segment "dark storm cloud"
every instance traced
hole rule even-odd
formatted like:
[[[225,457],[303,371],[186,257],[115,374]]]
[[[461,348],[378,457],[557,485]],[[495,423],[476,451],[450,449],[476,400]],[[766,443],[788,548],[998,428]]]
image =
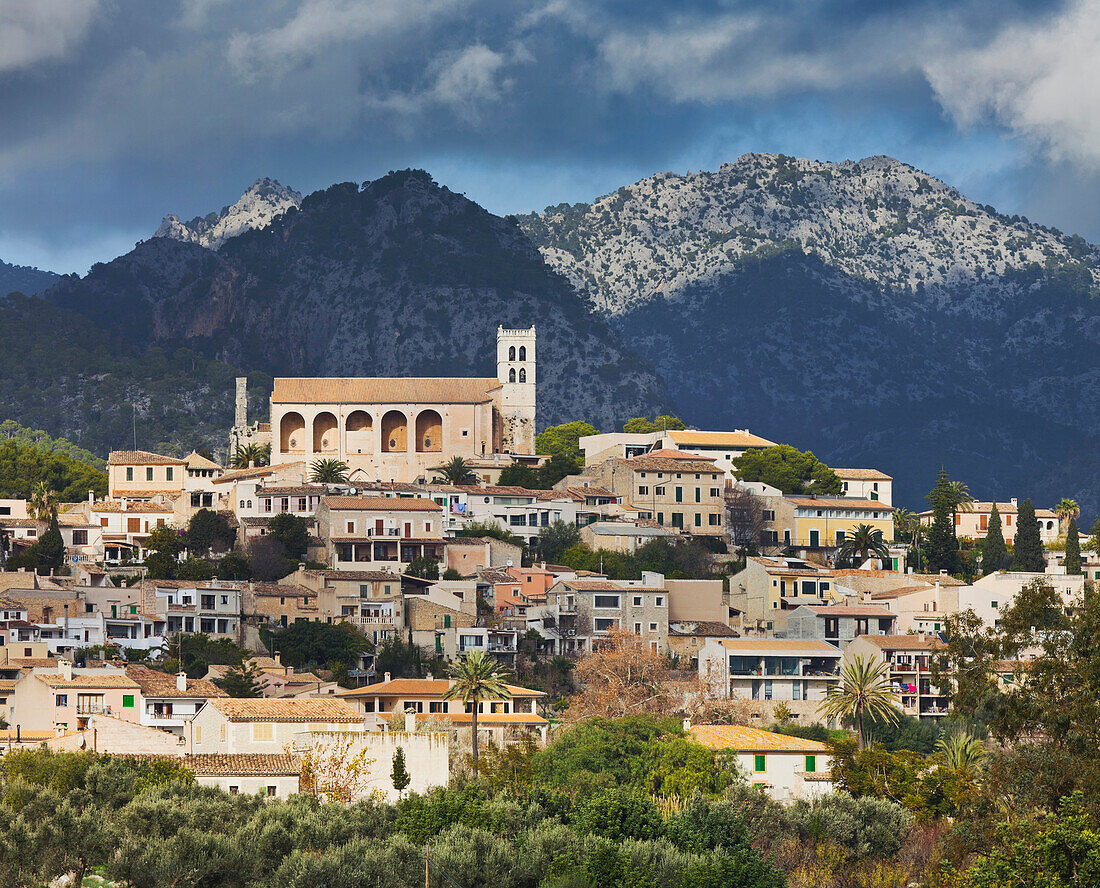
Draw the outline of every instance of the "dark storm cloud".
[[[606,0],[185,0],[174,5],[130,0],[5,0],[0,34],[0,257],[18,261],[13,248],[83,260],[113,232],[119,245],[151,230],[164,212],[201,213],[231,200],[258,175],[273,175],[305,191],[343,179],[367,179],[397,167],[432,162],[477,187],[470,195],[499,210],[542,206],[559,181],[572,201],[658,169],[732,159],[728,151],[782,149],[792,153],[834,152],[833,158],[913,147],[940,175],[966,168],[966,151],[989,150],[989,126],[1019,141],[1005,174],[1048,153],[1060,162],[1087,162],[1091,131],[1074,130],[1057,114],[1043,126],[1042,95],[1088,63],[1087,35],[1095,35],[1095,4],[1053,5],[994,2],[669,2]],[[1017,49],[1031,54],[1014,99],[996,91],[1007,58]],[[1080,59],[1059,72],[1048,48],[1068,30],[1079,35]],[[767,132],[769,144],[752,145],[748,136]]]

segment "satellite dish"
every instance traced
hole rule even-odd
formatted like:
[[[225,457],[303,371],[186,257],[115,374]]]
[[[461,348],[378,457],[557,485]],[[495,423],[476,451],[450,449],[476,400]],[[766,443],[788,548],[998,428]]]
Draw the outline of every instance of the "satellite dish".
[[[513,566],[513,561],[512,559],[508,559],[506,565],[509,568]]]

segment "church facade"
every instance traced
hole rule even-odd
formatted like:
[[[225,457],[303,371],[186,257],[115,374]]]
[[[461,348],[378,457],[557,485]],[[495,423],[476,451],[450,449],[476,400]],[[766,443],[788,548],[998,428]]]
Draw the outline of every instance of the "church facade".
[[[336,458],[349,464],[352,481],[391,481],[411,482],[432,477],[431,469],[457,456],[473,461],[494,454],[533,455],[535,434],[535,328],[516,330],[497,328],[497,378],[275,378],[270,405],[271,465]]]

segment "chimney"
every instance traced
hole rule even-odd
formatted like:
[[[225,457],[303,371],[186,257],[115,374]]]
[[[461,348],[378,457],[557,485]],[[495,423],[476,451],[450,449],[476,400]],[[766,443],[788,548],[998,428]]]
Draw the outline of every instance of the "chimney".
[[[1010,499],[1010,502],[1013,507],[1018,506],[1018,498],[1014,497]]]
[[[89,505],[94,505],[95,501],[95,495],[94,490],[88,490],[88,501]]]
[[[683,729],[686,733],[691,730],[692,724],[690,718],[685,718],[682,723]]]
[[[254,459],[249,459],[248,467],[249,469],[253,469],[255,468],[255,464]]]
[[[384,681],[386,682],[390,682],[391,680],[391,673],[389,672],[385,672],[384,675]]]
[[[188,682],[188,678],[185,671],[181,670],[176,677],[176,689],[180,692],[184,692],[187,690]]]
[[[426,672],[426,677],[429,681],[433,680],[433,673],[429,672]]]
[[[63,736],[65,729],[62,723],[56,723],[54,729],[55,737],[59,737]]]
[[[405,711],[404,715],[405,723],[404,729],[406,733],[415,733],[415,725],[416,715],[415,710],[410,709]]]
[[[940,575],[946,576],[947,575],[947,571],[946,569],[942,569],[939,571]]]
[[[72,662],[62,658],[59,662],[59,666],[61,678],[65,681],[72,681]]]
[[[276,651],[273,657],[274,660],[277,665],[281,666],[281,656],[280,652]]]

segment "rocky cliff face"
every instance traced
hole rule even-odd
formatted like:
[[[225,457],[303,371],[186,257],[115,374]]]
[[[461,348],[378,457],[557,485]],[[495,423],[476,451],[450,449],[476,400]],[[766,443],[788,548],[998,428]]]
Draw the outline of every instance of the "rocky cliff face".
[[[153,236],[193,243],[216,250],[228,239],[248,231],[265,228],[279,215],[301,204],[302,195],[270,178],[260,178],[255,181],[233,205],[224,208],[219,212],[195,218],[184,224],[177,215],[168,214]]]
[[[570,278],[632,347],[659,366],[684,417],[706,427],[748,426],[760,434],[811,448],[835,465],[875,465],[896,476],[901,502],[918,507],[941,462],[982,498],[1034,495],[1042,503],[1070,494],[1099,511],[1093,440],[1100,413],[1092,394],[1100,389],[1100,303],[1097,299],[1100,264],[1095,246],[976,204],[943,183],[889,157],[825,164],[773,155],[747,155],[713,173],[653,176],[588,205],[560,206],[520,220],[551,265]]]
[[[496,327],[538,327],[539,426],[584,416],[605,428],[668,405],[666,387],[656,372],[621,346],[616,335],[544,261],[514,221],[497,218],[468,200],[436,185],[426,173],[407,170],[364,185],[342,184],[311,195],[266,226],[227,240],[217,252],[168,238],[154,238],[112,262],[96,266],[84,280],[65,281],[46,295],[55,306],[86,315],[143,348],[182,346],[249,371],[293,375],[494,376]]]

